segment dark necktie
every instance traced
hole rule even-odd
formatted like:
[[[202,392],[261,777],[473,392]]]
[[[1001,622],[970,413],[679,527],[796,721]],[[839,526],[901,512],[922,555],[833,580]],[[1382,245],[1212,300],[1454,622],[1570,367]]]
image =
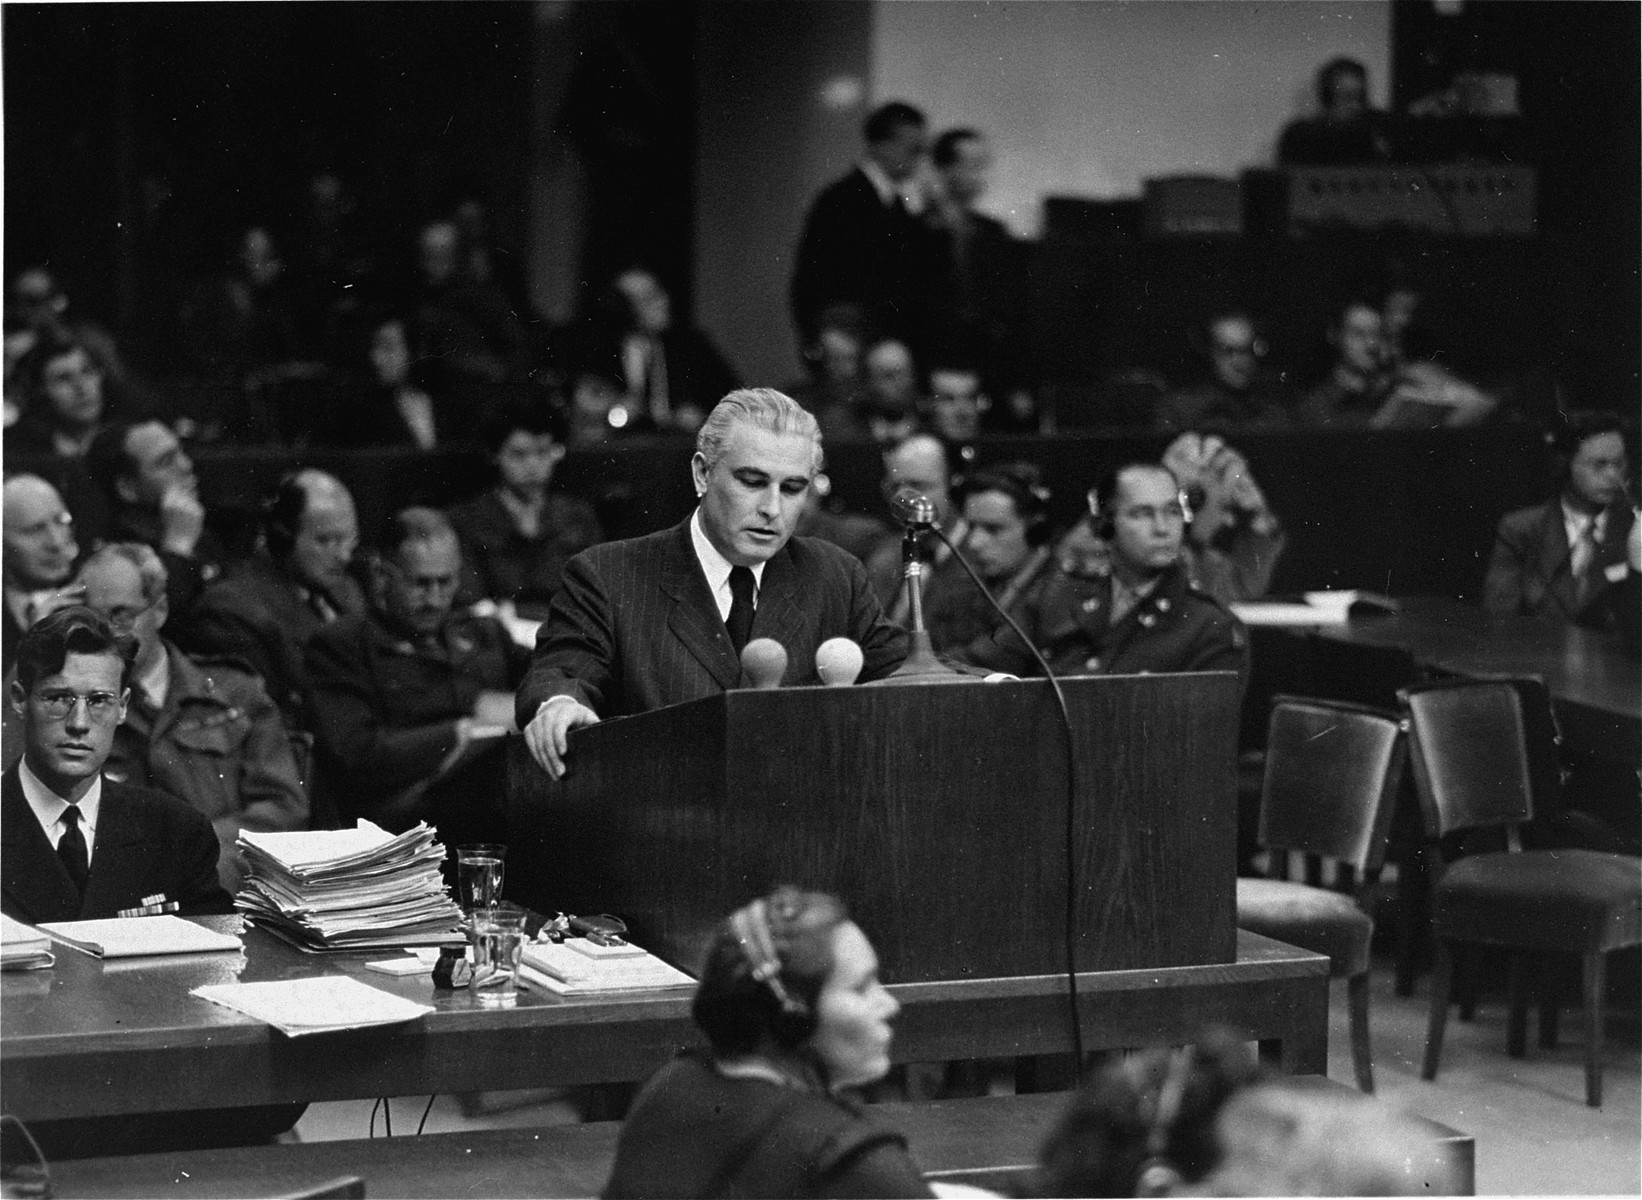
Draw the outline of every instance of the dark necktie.
[[[89,875],[89,869],[87,845],[79,824],[81,813],[77,805],[70,804],[61,817],[68,826],[57,844],[57,853],[70,878],[79,892],[84,895]]]
[[[745,566],[734,566],[729,574],[732,602],[726,623],[733,647],[738,657],[749,639],[754,617],[754,603],[755,581],[751,569]]]

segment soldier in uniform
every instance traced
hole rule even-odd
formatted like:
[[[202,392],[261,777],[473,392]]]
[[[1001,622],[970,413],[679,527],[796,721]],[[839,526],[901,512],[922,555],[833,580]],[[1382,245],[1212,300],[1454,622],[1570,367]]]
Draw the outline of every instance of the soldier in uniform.
[[[1104,564],[1069,572],[1060,563],[1034,602],[1023,606],[1016,619],[1058,675],[1233,670],[1246,682],[1249,644],[1244,626],[1223,605],[1191,583],[1181,559],[1187,512],[1173,473],[1158,463],[1135,462],[1119,468],[1099,482],[1090,499],[1095,532],[1109,547]],[[977,666],[1024,675],[1038,673],[1034,658],[1007,625],[953,657]]]
[[[94,551],[83,563],[74,582],[84,588],[86,605],[108,620],[115,632],[136,642],[126,717],[116,728],[103,774],[116,782],[163,791],[183,801],[211,821],[219,843],[218,873],[225,890],[236,892],[244,874],[236,843],[240,829],[263,832],[306,828],[310,809],[285,727],[258,677],[235,660],[191,658],[160,636],[168,614],[166,569],[155,551],[140,543],[109,543]],[[5,764],[8,768],[21,752],[17,737],[7,737]]]
[[[309,642],[306,658],[321,764],[332,778],[344,817],[365,817],[397,833],[426,818],[449,847],[465,841],[500,841],[504,780],[503,734],[514,730],[514,694],[529,659],[496,619],[452,611],[463,565],[457,535],[441,512],[409,507],[395,516],[387,541],[373,563],[371,610],[324,627]]]

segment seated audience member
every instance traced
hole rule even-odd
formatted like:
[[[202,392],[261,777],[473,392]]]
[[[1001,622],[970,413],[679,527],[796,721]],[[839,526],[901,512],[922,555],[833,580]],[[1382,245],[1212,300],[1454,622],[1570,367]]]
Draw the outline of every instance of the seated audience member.
[[[1369,106],[1367,70],[1359,60],[1339,56],[1325,63],[1317,72],[1315,86],[1318,105],[1317,115],[1292,121],[1281,133],[1277,153],[1278,163],[1287,166],[1338,166],[1390,161],[1392,153],[1385,114]]]
[[[650,429],[693,433],[719,398],[741,385],[737,375],[702,330],[676,320],[669,294],[651,271],[634,266],[614,276],[600,309],[607,315],[593,335],[621,377],[629,407],[636,419]]]
[[[199,283],[185,301],[179,318],[192,372],[203,379],[252,390],[289,379],[313,377],[322,369],[301,337],[299,317],[284,263],[269,226],[257,223],[241,229],[221,271]]]
[[[287,475],[263,504],[260,543],[254,554],[234,565],[225,578],[206,589],[192,610],[187,648],[241,659],[258,673],[291,729],[312,729],[307,701],[309,686],[304,655],[313,633],[342,618],[365,612],[364,592],[348,571],[359,539],[353,497],[337,478],[309,467]]]
[[[625,1118],[605,1197],[705,1196],[928,1196],[934,1194],[906,1150],[905,1138],[848,1093],[887,1074],[896,1001],[879,981],[876,953],[840,901],[828,895],[781,888],[735,912],[720,926],[711,942],[693,1003],[693,1015],[710,1048],[683,1052],[648,1081]]]
[[[447,368],[454,384],[488,384],[525,380],[531,367],[528,335],[513,307],[497,284],[474,278],[458,225],[440,218],[423,225],[417,237],[417,278],[412,297],[414,313],[411,341]]]
[[[452,611],[461,572],[461,554],[456,534],[442,514],[427,508],[407,508],[398,514],[372,567],[371,609],[319,629],[309,641],[306,656],[318,745],[344,818],[365,817],[397,833],[424,819],[437,827],[447,847],[470,841],[500,841],[504,762],[502,734],[513,729],[513,697],[526,659],[497,620]]]
[[[880,445],[893,445],[907,438],[916,428],[919,402],[917,367],[911,352],[906,343],[893,339],[883,339],[870,346],[865,354],[866,385],[861,404],[860,415],[869,437]]]
[[[1368,429],[1387,399],[1389,380],[1383,317],[1378,307],[1365,299],[1353,298],[1340,305],[1326,334],[1336,356],[1326,378],[1303,399],[1296,415],[1297,424],[1313,428]]]
[[[103,772],[107,779],[161,791],[184,801],[211,822],[222,850],[216,864],[225,888],[236,892],[244,875],[236,841],[241,828],[258,833],[306,828],[310,811],[285,727],[260,680],[234,661],[192,659],[160,635],[167,616],[165,568],[151,548],[137,543],[108,543],[93,551],[80,567],[75,580],[85,591],[85,605],[107,620],[116,634],[136,642],[125,717],[118,727]],[[6,747],[7,765],[17,751]]]
[[[860,311],[851,305],[830,305],[820,314],[818,328],[803,350],[808,377],[785,390],[802,406],[816,416],[823,438],[829,441],[860,439],[868,436],[858,414],[862,399],[862,363],[865,335]]]
[[[44,334],[17,365],[18,387],[23,398],[20,418],[6,433],[7,454],[46,455],[62,458],[83,458],[105,418],[104,375],[87,345],[75,338]]]
[[[806,498],[795,529],[797,536],[820,538],[846,550],[866,565],[890,539],[899,545],[899,535],[883,522],[862,514],[847,511],[832,499],[830,480],[819,474]]]
[[[885,452],[882,489],[886,502],[904,487],[924,496],[934,504],[940,528],[953,544],[961,544],[967,530],[961,511],[951,498],[952,474],[945,445],[933,435],[922,433],[909,436]],[[867,564],[870,578],[891,623],[904,626],[908,620],[910,599],[903,586],[902,539],[897,535],[879,547]],[[927,578],[930,568],[940,568],[951,555],[950,547],[930,532],[920,537],[920,554]]]
[[[597,517],[589,502],[550,488],[555,470],[566,453],[566,423],[562,415],[544,405],[519,406],[498,414],[487,426],[484,443],[498,474],[497,485],[449,511],[448,516],[462,543],[464,563],[470,575],[470,588],[476,596],[515,604],[545,606],[559,589],[565,562],[576,553],[605,539]]]
[[[983,415],[991,409],[991,402],[984,390],[980,372],[974,364],[952,354],[935,357],[928,374],[929,392],[922,405],[925,427],[951,445],[958,447],[960,456],[966,461],[973,457],[972,443],[980,435]]]
[[[441,377],[440,361],[411,344],[412,330],[405,319],[392,315],[371,325],[366,353],[366,381],[357,405],[337,414],[330,423],[329,439],[346,446],[399,446],[427,451],[468,437],[471,428],[460,407],[451,404]]]
[[[981,470],[965,478],[957,491],[967,532],[960,548],[999,606],[1012,615],[1032,603],[1054,574],[1048,506],[1050,494],[1036,468],[1026,463],[1011,463]],[[924,581],[924,612],[935,650],[943,653],[989,637],[1003,621],[954,556],[949,558]]]
[[[57,600],[57,592],[69,582],[78,552],[73,520],[54,487],[35,475],[17,475],[5,480],[3,488],[3,532],[0,536],[0,575],[3,579],[3,659],[0,663],[0,673],[11,668],[22,633]]]
[[[1386,368],[1388,375],[1386,400],[1372,420],[1375,428],[1455,428],[1477,424],[1489,418],[1499,406],[1498,399],[1468,382],[1437,360],[1439,355],[1425,317],[1426,299],[1420,290],[1408,285],[1398,285],[1387,293],[1382,308]]]
[[[862,681],[888,676],[906,657],[906,637],[885,621],[862,566],[839,548],[818,540],[790,536],[822,464],[822,444],[814,418],[788,397],[770,389],[741,389],[724,398],[700,429],[690,471],[701,504],[689,518],[668,530],[590,548],[569,561],[517,699],[517,716],[535,760],[555,779],[563,774],[568,733],[605,718],[629,715],[716,694],[736,686],[744,674],[738,657],[749,640],[767,636],[781,643],[787,654],[787,684],[817,683],[815,651],[833,637],[849,637],[863,650]]]
[[[1212,1196],[1398,1196],[1459,1194],[1459,1183],[1452,1165],[1428,1131],[1386,1103],[1360,1093],[1326,1090],[1289,1080],[1275,1079],[1239,1090],[1219,1110],[1214,1131],[1218,1162],[1185,1193]]]
[[[1603,628],[1618,626],[1614,603],[1631,573],[1627,558],[1626,542],[1637,519],[1627,487],[1630,469],[1622,420],[1611,414],[1586,414],[1571,418],[1556,440],[1561,464],[1559,494],[1545,502],[1509,513],[1499,521],[1484,587],[1484,607],[1491,613],[1531,615],[1552,622]]]
[[[1253,318],[1245,311],[1234,309],[1215,314],[1192,340],[1206,361],[1207,375],[1200,383],[1166,393],[1155,416],[1158,428],[1171,432],[1191,430],[1263,430],[1287,428],[1292,420],[1280,379],[1261,370],[1266,348]]]
[[[1268,592],[1275,567],[1287,540],[1277,516],[1270,509],[1243,456],[1217,436],[1183,433],[1167,448],[1161,462],[1174,474],[1186,494],[1192,515],[1184,554],[1193,583],[1226,605],[1260,597]]]
[[[206,818],[180,800],[149,789],[104,778],[103,771],[126,707],[135,648],[117,637],[105,618],[82,606],[71,606],[42,617],[23,637],[7,700],[20,730],[21,758],[3,774],[4,858],[0,884],[4,913],[25,922],[112,918],[162,894],[185,914],[229,912],[231,903],[218,878],[218,840]]]
[[[1066,574],[1058,570],[1016,620],[1058,675],[1231,670],[1247,679],[1248,639],[1243,625],[1213,597],[1192,585],[1183,560],[1185,502],[1175,477],[1159,463],[1129,463],[1103,478],[1090,495],[1095,531],[1108,548],[1107,562],[1089,574]],[[1020,675],[1036,673],[1035,658],[1006,625],[989,639],[950,653],[955,660]]]
[[[203,588],[221,576],[227,560],[226,550],[208,526],[191,459],[171,429],[158,420],[112,424],[99,431],[87,454],[87,468],[102,490],[109,511],[108,540],[137,541],[155,548],[167,568],[169,609],[174,620],[183,622]]]
[[[1031,1177],[1025,1194],[1046,1197],[1117,1197],[1165,1195],[1190,1188],[1219,1164],[1222,1152],[1215,1133],[1215,1119],[1240,1091],[1262,1078],[1260,1069],[1243,1044],[1226,1035],[1214,1034],[1193,1045],[1111,1057],[1074,1097],[1043,1144],[1038,1167]]]
[[[117,343],[104,328],[71,312],[71,301],[47,267],[36,265],[19,270],[10,280],[6,298],[6,333],[4,350],[7,391],[14,382],[14,371],[23,357],[43,341],[83,346],[101,375],[108,409],[129,412],[150,403],[148,392],[128,368]]]

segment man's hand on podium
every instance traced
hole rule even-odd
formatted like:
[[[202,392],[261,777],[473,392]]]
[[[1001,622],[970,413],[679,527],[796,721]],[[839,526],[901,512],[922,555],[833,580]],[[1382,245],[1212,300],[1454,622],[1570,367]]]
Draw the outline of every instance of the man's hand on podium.
[[[562,778],[565,768],[564,757],[567,747],[567,736],[570,730],[597,723],[600,719],[594,711],[567,696],[555,696],[542,703],[524,731],[526,743],[533,757],[552,779]]]

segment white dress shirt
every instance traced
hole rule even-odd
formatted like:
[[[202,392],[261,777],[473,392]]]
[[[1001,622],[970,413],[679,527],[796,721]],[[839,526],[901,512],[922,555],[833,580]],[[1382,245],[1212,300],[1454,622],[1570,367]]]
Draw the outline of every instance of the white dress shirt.
[[[703,530],[699,506],[692,516],[690,526],[693,547],[716,603],[721,619],[727,621],[734,597],[729,585],[729,576],[733,566],[711,543]],[[754,577],[754,606],[756,610],[758,592],[761,587],[764,562],[750,567]]]
[[[1567,541],[1570,548],[1569,565],[1570,573],[1576,580],[1585,573],[1591,562],[1605,530],[1606,509],[1595,514],[1579,511],[1563,501],[1562,506]]]
[[[24,758],[19,765],[19,780],[24,797],[51,845],[55,848],[68,827],[62,817],[70,805],[38,779]],[[99,817],[102,782],[102,777],[99,773],[93,780],[90,788],[78,803],[81,814],[79,824],[86,844],[88,865],[92,860],[96,829]]]

